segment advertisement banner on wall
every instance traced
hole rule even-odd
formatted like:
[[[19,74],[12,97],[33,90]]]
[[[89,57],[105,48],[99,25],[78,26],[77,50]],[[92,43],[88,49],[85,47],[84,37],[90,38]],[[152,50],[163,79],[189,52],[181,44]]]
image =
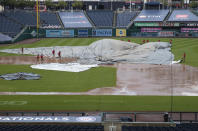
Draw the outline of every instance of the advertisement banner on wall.
[[[15,117],[11,116],[0,116],[0,122],[3,123],[16,123],[20,122],[27,123],[36,123],[40,122],[55,123],[53,122],[60,123],[69,123],[73,122],[82,123],[98,123],[102,121],[102,117],[100,116],[13,116]]]
[[[159,26],[159,24],[157,23],[135,23],[135,26],[142,27],[142,26],[146,27]]]
[[[126,35],[126,29],[116,29],[116,36],[119,36],[122,37],[120,36],[125,37]]]
[[[158,32],[162,30],[162,28],[141,28],[141,32]]]
[[[158,26],[163,27],[178,27],[181,25],[178,23],[135,23],[135,26],[142,27],[160,27]]]
[[[74,37],[74,30],[46,30],[46,37]]]
[[[186,26],[190,26],[195,27],[193,26],[198,26],[198,23],[187,23]]]
[[[112,36],[112,29],[95,29],[93,30],[92,31],[92,36]]]
[[[174,32],[172,31],[160,31],[158,34],[158,36],[163,37],[173,37],[174,36]]]
[[[79,29],[78,32],[78,37],[88,37],[88,29]]]
[[[181,32],[198,32],[198,28],[181,28]]]

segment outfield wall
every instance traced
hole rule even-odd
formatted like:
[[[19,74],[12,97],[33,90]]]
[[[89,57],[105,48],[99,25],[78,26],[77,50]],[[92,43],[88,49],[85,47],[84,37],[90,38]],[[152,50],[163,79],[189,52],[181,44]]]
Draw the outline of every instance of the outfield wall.
[[[123,28],[86,28],[56,29],[47,29],[41,28],[37,31],[36,27],[29,27],[24,30],[13,42],[17,42],[23,40],[33,38],[64,38],[85,37],[198,37],[198,24],[196,27],[194,24],[187,26],[182,26],[177,23],[165,25],[161,25],[154,23],[135,23],[133,27],[129,29]],[[37,34],[38,31],[38,36]]]

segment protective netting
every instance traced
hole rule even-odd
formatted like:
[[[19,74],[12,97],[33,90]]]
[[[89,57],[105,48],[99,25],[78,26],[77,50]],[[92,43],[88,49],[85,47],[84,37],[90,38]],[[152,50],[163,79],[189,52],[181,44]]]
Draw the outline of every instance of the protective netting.
[[[0,75],[0,78],[7,80],[37,80],[41,78],[42,77],[38,74],[28,73],[23,72],[20,72],[16,73],[8,74]]]

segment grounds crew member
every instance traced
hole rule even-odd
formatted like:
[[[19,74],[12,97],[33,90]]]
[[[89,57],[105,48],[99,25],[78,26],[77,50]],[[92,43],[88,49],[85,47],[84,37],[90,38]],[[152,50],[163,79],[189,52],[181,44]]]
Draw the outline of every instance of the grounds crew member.
[[[186,53],[184,51],[183,58],[183,62],[185,62],[186,57]]]
[[[21,51],[22,55],[24,52],[24,48],[22,46]]]
[[[59,61],[61,64],[61,51],[58,52]]]
[[[39,56],[40,58],[39,53],[36,58],[37,59],[37,63],[39,63]]]
[[[58,52],[58,57],[61,58],[61,51]]]
[[[52,53],[53,57],[55,57],[55,50],[53,48]]]
[[[40,57],[41,59],[41,63],[43,63],[44,59],[44,57],[42,53]]]

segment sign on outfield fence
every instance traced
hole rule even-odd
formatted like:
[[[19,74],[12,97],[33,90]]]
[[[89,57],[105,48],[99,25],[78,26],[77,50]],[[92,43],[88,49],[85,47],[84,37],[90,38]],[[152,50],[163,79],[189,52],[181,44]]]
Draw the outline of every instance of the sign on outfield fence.
[[[116,29],[116,36],[121,36],[125,37],[126,35],[126,29]]]
[[[46,37],[52,37],[56,38],[57,37],[74,37],[74,30],[46,30]]]
[[[88,37],[88,29],[79,29],[78,32],[78,37]]]
[[[70,122],[87,123],[98,123],[102,121],[102,120],[101,116],[83,116],[79,117],[71,116],[1,116],[0,119],[0,123],[13,122],[17,122],[17,123],[21,122],[25,123],[25,122],[29,123],[40,122],[44,122],[48,123],[53,122]]]
[[[112,36],[112,29],[95,29],[93,30],[92,31],[92,36]]]

